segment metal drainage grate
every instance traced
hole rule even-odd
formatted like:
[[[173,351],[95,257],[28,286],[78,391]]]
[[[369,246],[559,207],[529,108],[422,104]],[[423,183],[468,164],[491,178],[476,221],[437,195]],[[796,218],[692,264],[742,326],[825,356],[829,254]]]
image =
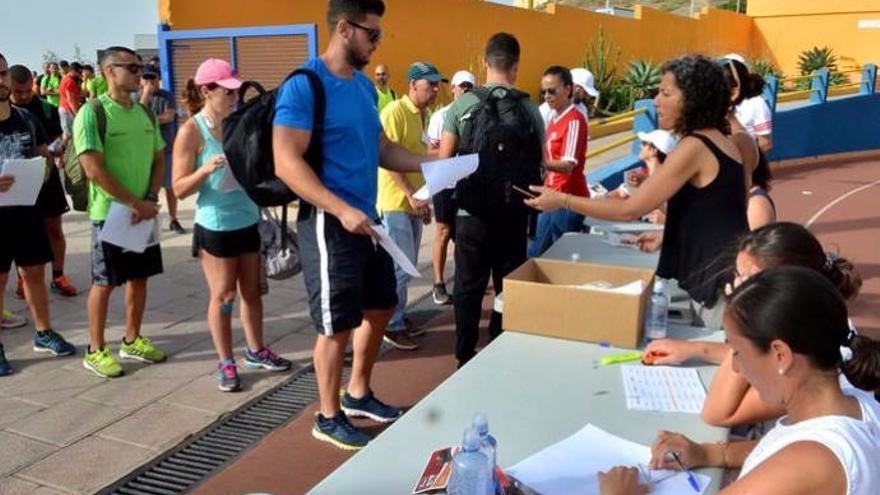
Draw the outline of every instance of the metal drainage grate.
[[[98,495],[176,495],[184,493],[221,468],[233,461],[273,430],[294,418],[306,407],[317,399],[317,384],[313,367],[309,366],[298,371],[288,380],[258,397],[194,435],[176,447],[100,491]],[[423,325],[443,311],[434,306],[429,293],[407,310],[415,325]],[[343,372],[343,384],[350,375],[350,357],[348,357]],[[392,348],[383,344],[380,356]]]

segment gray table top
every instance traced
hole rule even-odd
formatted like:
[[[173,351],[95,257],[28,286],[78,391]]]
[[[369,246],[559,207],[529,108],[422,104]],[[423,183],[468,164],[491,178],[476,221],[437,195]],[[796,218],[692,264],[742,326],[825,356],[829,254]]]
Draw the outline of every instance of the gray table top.
[[[619,351],[591,344],[510,332],[505,332],[468,364],[445,381],[366,447],[326,478],[309,493],[316,494],[409,494],[434,450],[459,443],[464,430],[477,412],[487,413],[491,432],[498,440],[498,463],[503,467],[509,467],[538,451],[571,435],[590,422],[611,433],[641,444],[650,445],[659,429],[679,431],[700,442],[713,442],[727,439],[727,429],[708,426],[697,415],[634,411],[627,410],[619,365],[603,366],[597,363],[602,356]],[[670,325],[670,334],[686,338],[720,338],[720,334],[708,334],[700,328]],[[716,493],[721,477],[721,469],[698,470],[713,477],[713,481],[706,493]],[[704,384],[708,386],[716,366],[703,366],[698,368]]]
[[[627,222],[612,221],[589,217],[585,217],[584,225],[590,227],[593,232],[604,233],[610,232],[621,233],[636,233],[658,231],[664,230],[664,224],[655,224],[643,221]]]
[[[632,246],[617,247],[609,244],[605,235],[577,233],[569,233],[557,240],[541,257],[562,260],[571,260],[572,253],[577,253],[583,262],[593,262],[603,264],[656,269],[659,259],[659,252],[651,253],[645,253]]]

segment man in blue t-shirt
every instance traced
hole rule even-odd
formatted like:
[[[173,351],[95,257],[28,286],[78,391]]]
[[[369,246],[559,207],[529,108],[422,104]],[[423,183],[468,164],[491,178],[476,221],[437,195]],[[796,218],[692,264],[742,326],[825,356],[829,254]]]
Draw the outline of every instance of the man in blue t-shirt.
[[[401,410],[377,400],[370,388],[370,377],[386,327],[397,300],[393,260],[376,242],[378,215],[376,209],[378,164],[398,172],[418,171],[427,157],[413,154],[388,139],[382,130],[377,111],[377,97],[372,82],[361,72],[381,39],[380,19],[386,9],[382,0],[329,0],[328,15],[332,36],[327,50],[318,58],[309,61],[303,66],[316,72],[323,84],[327,97],[323,141],[323,162],[320,177],[304,159],[313,126],[314,96],[305,76],[296,76],[284,84],[279,91],[274,122],[273,145],[277,175],[302,198],[298,222],[302,266],[310,303],[310,312],[318,333],[314,355],[320,401],[320,413],[316,418],[312,436],[347,450],[361,449],[370,440],[369,436],[349,422],[347,416],[367,417],[382,423],[392,422],[400,416]],[[344,353],[353,329],[354,333],[354,362],[346,393],[339,399]]]

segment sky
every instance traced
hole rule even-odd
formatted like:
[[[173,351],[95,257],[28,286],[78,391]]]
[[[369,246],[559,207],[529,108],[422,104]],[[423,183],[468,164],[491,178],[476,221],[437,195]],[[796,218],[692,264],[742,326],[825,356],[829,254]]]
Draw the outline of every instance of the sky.
[[[79,46],[86,62],[95,62],[97,49],[113,45],[134,46],[134,34],[156,34],[158,22],[158,0],[78,0],[72,2],[68,0],[0,0],[4,19],[0,25],[0,51],[6,58],[10,65],[23,64],[36,71],[41,64],[43,54],[47,49],[56,52],[61,59],[73,60],[75,44]]]

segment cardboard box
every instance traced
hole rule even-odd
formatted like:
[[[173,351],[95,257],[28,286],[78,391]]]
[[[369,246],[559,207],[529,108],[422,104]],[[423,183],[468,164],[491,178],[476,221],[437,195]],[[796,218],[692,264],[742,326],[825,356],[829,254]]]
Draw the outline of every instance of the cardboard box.
[[[504,300],[503,327],[507,330],[592,342],[606,342],[623,348],[636,348],[641,340],[645,313],[651,294],[654,269],[648,269],[546,259],[529,259],[504,279]],[[606,281],[616,287],[631,283],[638,280],[644,281],[644,288],[640,296],[570,287],[598,281]]]

